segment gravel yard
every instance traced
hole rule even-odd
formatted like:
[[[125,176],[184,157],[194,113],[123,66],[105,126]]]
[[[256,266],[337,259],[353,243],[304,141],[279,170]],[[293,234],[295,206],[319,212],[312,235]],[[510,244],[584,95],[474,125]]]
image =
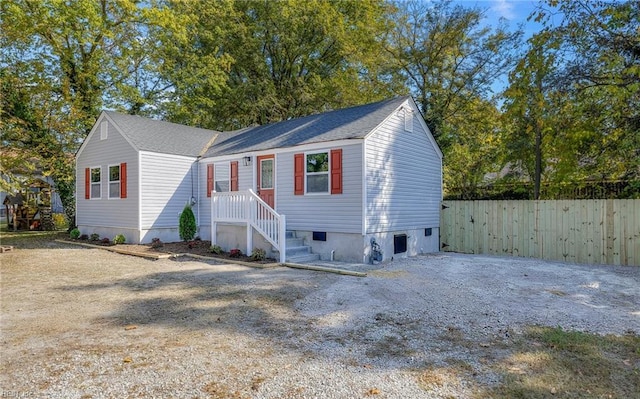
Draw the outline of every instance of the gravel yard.
[[[1,255],[1,363],[0,397],[67,398],[372,398],[470,398],[499,383],[504,377],[499,366],[514,356],[514,345],[528,325],[542,325],[602,334],[640,334],[640,268],[572,265],[527,259],[441,254],[398,260],[385,265],[350,265],[355,270],[369,272],[365,278],[285,268],[259,269],[183,258],[152,260],[52,242],[47,249],[15,249]]]

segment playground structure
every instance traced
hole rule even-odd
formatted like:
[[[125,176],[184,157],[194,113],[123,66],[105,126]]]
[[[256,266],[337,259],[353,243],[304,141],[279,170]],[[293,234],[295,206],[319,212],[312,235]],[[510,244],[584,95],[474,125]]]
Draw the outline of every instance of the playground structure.
[[[54,230],[55,226],[52,216],[51,200],[52,196],[52,189],[51,185],[43,180],[35,178],[29,181],[24,184],[21,190],[13,194],[7,194],[3,202],[6,212],[7,226],[9,230]]]

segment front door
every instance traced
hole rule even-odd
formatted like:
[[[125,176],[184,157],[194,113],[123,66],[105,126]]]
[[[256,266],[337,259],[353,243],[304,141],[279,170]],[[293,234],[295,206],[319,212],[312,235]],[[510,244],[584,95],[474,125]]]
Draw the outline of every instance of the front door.
[[[270,207],[275,209],[275,204],[274,197],[275,192],[274,155],[269,155],[257,156],[257,186],[258,194],[262,200],[266,202]]]

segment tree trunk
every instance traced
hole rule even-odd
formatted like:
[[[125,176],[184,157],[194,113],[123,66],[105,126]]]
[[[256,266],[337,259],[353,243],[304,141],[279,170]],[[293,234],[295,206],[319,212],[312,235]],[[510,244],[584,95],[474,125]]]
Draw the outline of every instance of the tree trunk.
[[[535,134],[535,160],[534,183],[534,200],[538,200],[540,196],[541,177],[542,167],[542,130],[539,121],[536,121]]]

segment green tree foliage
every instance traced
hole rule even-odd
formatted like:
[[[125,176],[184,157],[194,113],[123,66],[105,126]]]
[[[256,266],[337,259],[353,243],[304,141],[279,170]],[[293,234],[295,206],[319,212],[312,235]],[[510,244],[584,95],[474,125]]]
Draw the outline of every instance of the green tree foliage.
[[[640,7],[637,2],[563,1],[549,0],[547,5],[557,7],[558,13],[542,7],[533,17],[544,23],[545,29],[529,40],[529,49],[510,76],[510,86],[505,95],[505,116],[510,124],[505,159],[510,169],[523,172],[534,185],[534,196],[538,199],[541,182],[557,186],[570,182],[604,180],[638,180],[640,176],[640,62]],[[563,17],[556,26],[558,15]]]
[[[70,221],[74,221],[74,155],[102,107],[107,104],[137,112],[150,102],[156,85],[152,79],[141,76],[153,71],[148,60],[152,41],[145,36],[146,28],[152,21],[167,17],[164,10],[141,7],[136,0],[72,0],[17,0],[0,2],[0,49],[2,57],[0,77],[3,91],[2,110],[2,145],[12,149],[16,162],[3,169],[35,169],[34,163],[44,174],[52,177]]]
[[[451,0],[442,0],[431,3],[416,0],[398,3],[398,10],[395,17],[399,22],[392,32],[387,49],[421,107],[427,125],[444,148],[457,137],[444,137],[441,131],[444,125],[452,116],[465,112],[467,103],[490,97],[492,84],[513,65],[521,32],[510,33],[503,25],[494,30],[481,24],[484,11],[453,4]]]
[[[549,4],[556,5],[565,17],[558,26],[553,26],[552,31],[560,43],[560,48],[565,56],[560,72],[559,84],[568,87],[574,104],[575,138],[585,143],[581,147],[580,165],[586,178],[623,179],[640,179],[640,100],[640,3],[633,0],[621,2],[607,2],[591,0],[567,1],[553,1]],[[551,28],[551,16],[543,12],[539,16]]]
[[[546,136],[554,134],[557,128],[555,109],[553,102],[554,95],[560,92],[556,87],[554,79],[555,51],[552,44],[549,40],[549,35],[546,31],[536,35],[529,40],[529,50],[510,74],[510,85],[505,94],[505,116],[510,119],[510,130],[507,134],[507,160],[511,162],[511,169],[524,172],[530,181],[534,181],[534,199],[539,199],[543,169],[547,170],[543,163],[551,153],[548,149],[549,140],[545,140]]]
[[[500,152],[501,121],[498,110],[491,100],[491,85],[513,65],[520,39],[521,31],[509,32],[506,26],[501,25],[493,29],[482,24],[485,11],[477,8],[468,8],[446,0],[440,0],[435,2],[414,1],[398,2],[394,17],[398,24],[390,33],[387,45],[387,52],[420,106],[426,123],[443,151],[445,159],[445,187],[469,190],[481,183],[485,174],[495,169],[496,159]]]
[[[192,240],[195,236],[197,229],[196,221],[195,216],[192,210],[190,205],[186,205],[183,211],[180,215],[179,222],[179,235],[182,240],[187,241]]]
[[[389,23],[386,12],[388,6],[381,0],[351,1],[328,1],[324,0],[271,2],[270,1],[220,1],[215,8],[206,2],[170,2],[170,6],[180,15],[191,15],[186,24],[189,33],[182,39],[168,36],[164,53],[166,78],[175,84],[175,92],[171,102],[167,104],[167,113],[172,120],[218,129],[234,129],[256,124],[264,124],[344,106],[368,102],[390,96],[399,86],[395,86],[381,52],[380,32],[384,31]]]

